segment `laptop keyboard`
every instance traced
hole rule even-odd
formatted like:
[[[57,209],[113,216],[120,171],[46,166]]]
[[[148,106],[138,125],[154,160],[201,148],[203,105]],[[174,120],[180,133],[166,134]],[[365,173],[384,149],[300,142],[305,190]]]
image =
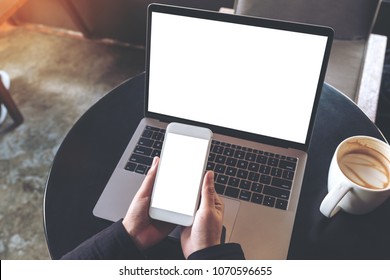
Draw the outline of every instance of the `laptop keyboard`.
[[[218,194],[225,196],[280,209],[286,210],[287,208],[297,163],[297,158],[288,157],[283,155],[253,149],[219,141],[213,140],[206,169],[215,171],[215,187]],[[146,174],[150,167],[154,156],[160,156],[162,145],[165,133],[165,129],[147,126],[144,131],[137,144],[125,167],[126,170],[142,174]]]

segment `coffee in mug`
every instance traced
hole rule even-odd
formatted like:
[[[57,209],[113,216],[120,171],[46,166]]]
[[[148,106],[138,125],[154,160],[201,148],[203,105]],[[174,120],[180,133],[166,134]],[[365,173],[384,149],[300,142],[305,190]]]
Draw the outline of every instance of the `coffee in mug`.
[[[366,188],[375,189],[384,189],[389,187],[389,179],[390,175],[389,166],[389,161],[384,154],[374,149],[367,146],[362,146],[362,143],[357,140],[347,144],[351,150],[344,155],[339,159],[339,166],[344,175],[356,184]]]
[[[331,217],[341,209],[352,214],[362,214],[370,212],[384,202],[390,195],[390,146],[379,139],[367,136],[355,136],[347,139],[340,143],[336,150],[331,163],[328,176],[328,188],[329,192],[323,201],[320,207],[320,211],[327,217]]]

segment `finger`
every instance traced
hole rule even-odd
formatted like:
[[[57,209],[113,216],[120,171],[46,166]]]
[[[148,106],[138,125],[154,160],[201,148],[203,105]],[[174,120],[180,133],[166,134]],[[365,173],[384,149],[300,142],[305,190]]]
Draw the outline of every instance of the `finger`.
[[[218,194],[216,193],[215,192],[214,198],[214,202],[215,208],[221,212],[222,214],[224,211],[224,204],[222,200]]]
[[[150,196],[152,191],[155,179],[157,172],[158,167],[159,159],[158,157],[154,157],[151,168],[149,170],[138,192],[137,191],[137,195],[144,196]]]
[[[201,207],[214,207],[215,196],[214,177],[214,172],[212,171],[207,171],[207,172],[204,177],[203,181],[202,190]]]

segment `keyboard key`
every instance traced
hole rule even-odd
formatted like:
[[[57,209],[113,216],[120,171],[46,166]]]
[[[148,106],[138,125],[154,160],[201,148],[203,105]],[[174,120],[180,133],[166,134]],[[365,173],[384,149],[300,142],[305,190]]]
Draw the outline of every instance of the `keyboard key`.
[[[267,162],[269,166],[272,166],[277,167],[279,163],[279,160],[275,158],[271,157],[270,157]]]
[[[145,129],[142,134],[142,137],[149,138],[151,138],[153,134],[153,130],[147,129]]]
[[[222,184],[226,185],[228,181],[228,176],[224,175],[218,174],[216,182]]]
[[[259,172],[263,174],[268,174],[266,175],[270,174],[271,168],[271,167],[265,165],[261,165],[259,171]]]
[[[252,193],[251,199],[251,203],[252,202],[259,204],[262,204],[263,200],[263,197],[265,197],[261,194],[256,193]]]
[[[224,174],[226,169],[226,166],[219,164],[218,163],[215,167],[214,171],[217,173]]]
[[[152,158],[157,157],[155,156],[160,157],[161,153],[161,150],[153,150],[152,154],[151,155]]]
[[[260,178],[259,182],[263,184],[270,184],[271,182],[272,177],[268,175],[263,174],[263,175],[260,176]]]
[[[221,146],[219,146],[215,145],[212,150],[212,152],[217,154],[221,154],[223,153],[223,149],[225,149]]]
[[[262,193],[263,189],[263,185],[259,183],[252,183],[251,190],[258,193]]]
[[[148,156],[152,155],[153,149],[146,147],[138,145],[134,150],[134,153],[143,155]]]
[[[239,187],[239,188],[247,190],[250,190],[251,186],[251,182],[246,180],[241,180]]]
[[[162,141],[164,137],[164,134],[160,132],[154,132],[151,138],[155,140],[157,140]]]
[[[161,150],[163,145],[163,142],[159,141],[155,141],[154,145],[153,143],[153,148],[156,149],[157,149]]]
[[[154,142],[155,141],[150,139],[144,138],[140,138],[138,142],[138,144],[144,146],[148,147],[152,147]]]
[[[280,168],[285,169],[292,171],[295,171],[296,167],[296,162],[292,162],[283,160],[280,160],[279,165]]]
[[[285,179],[292,180],[293,180],[294,176],[294,172],[293,171],[289,171],[285,170],[284,169],[282,177]]]
[[[297,158],[291,157],[287,157],[287,159],[288,161],[297,162]]]
[[[132,155],[129,160],[131,162],[139,163],[144,165],[151,166],[153,160],[152,158],[141,155],[136,154],[132,154]]]
[[[224,174],[231,176],[236,176],[237,172],[237,168],[231,167],[227,167],[226,173]]]
[[[234,198],[238,198],[240,190],[237,188],[227,186],[224,195]]]
[[[263,164],[267,163],[268,157],[264,155],[257,155],[256,162],[262,164]]]
[[[147,130],[160,131],[160,129],[156,127],[150,126],[146,126],[146,128]]]
[[[237,177],[243,179],[247,179],[248,175],[248,171],[241,169],[239,169],[237,173]]]
[[[242,190],[241,190],[239,195],[239,199],[243,200],[248,201],[250,200],[251,196],[252,193],[250,191]]]
[[[247,169],[248,167],[248,162],[243,160],[239,160],[237,166],[239,168],[243,169]]]
[[[220,145],[226,147],[231,147],[231,144],[223,142],[222,141]]]
[[[223,194],[225,190],[225,186],[220,184],[215,184],[215,189],[218,194],[223,195]]]
[[[248,180],[256,182],[259,181],[260,174],[255,172],[250,172],[248,178]]]
[[[270,174],[275,177],[281,177],[283,172],[283,170],[279,168],[274,167],[271,169],[271,173]]]
[[[259,164],[254,162],[250,162],[248,168],[249,170],[254,172],[258,172],[260,166]]]
[[[253,150],[252,148],[244,147],[242,147],[242,150],[250,152],[254,151]]]
[[[245,157],[245,152],[241,150],[236,150],[235,155],[234,153],[234,157],[240,159],[244,159]]]
[[[226,147],[223,152],[223,155],[228,156],[230,157],[234,155],[234,149],[230,148],[228,148]]]
[[[235,167],[237,164],[237,162],[238,160],[234,158],[229,157],[228,159],[227,157],[226,164],[229,166]]]
[[[272,197],[280,198],[288,200],[290,196],[290,191],[266,185],[264,188],[263,193],[267,195],[274,196]]]
[[[215,159],[215,162],[222,164],[224,164],[226,160],[226,157],[221,155],[217,155]]]
[[[265,196],[263,200],[263,205],[269,206],[270,207],[274,207],[276,200],[276,198],[268,196]]]
[[[248,152],[245,157],[246,160],[249,161],[255,161],[256,159],[256,154]]]
[[[132,162],[127,162],[126,166],[125,167],[126,170],[131,171],[135,171],[137,164]]]
[[[208,170],[214,170],[215,166],[215,163],[209,162],[208,161],[206,168]]]
[[[271,185],[274,186],[286,189],[291,189],[292,183],[292,181],[287,180],[279,178],[274,177],[273,179],[272,177],[272,180]],[[268,183],[267,183],[265,184],[270,184]]]
[[[142,174],[146,174],[148,167],[144,165],[140,164],[138,164],[135,170],[136,173]]]
[[[216,155],[217,154],[211,153],[210,152],[208,159],[209,162],[211,162],[215,161]]]
[[[276,208],[280,209],[285,210],[287,209],[288,201],[286,200],[281,199],[277,199],[276,201],[275,208]]]
[[[238,187],[240,181],[239,179],[234,177],[230,177],[228,183],[228,185],[234,187]]]

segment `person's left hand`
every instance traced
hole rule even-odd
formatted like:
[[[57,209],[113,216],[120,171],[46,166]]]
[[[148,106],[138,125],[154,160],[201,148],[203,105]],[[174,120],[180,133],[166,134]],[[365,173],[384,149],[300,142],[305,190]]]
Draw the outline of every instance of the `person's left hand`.
[[[156,244],[165,238],[175,227],[175,225],[164,222],[154,220],[150,218],[148,213],[150,204],[153,186],[157,171],[159,160],[156,156],[153,161],[152,165],[141,186],[130,205],[126,215],[122,222],[126,230],[133,239],[140,250],[144,250]]]

